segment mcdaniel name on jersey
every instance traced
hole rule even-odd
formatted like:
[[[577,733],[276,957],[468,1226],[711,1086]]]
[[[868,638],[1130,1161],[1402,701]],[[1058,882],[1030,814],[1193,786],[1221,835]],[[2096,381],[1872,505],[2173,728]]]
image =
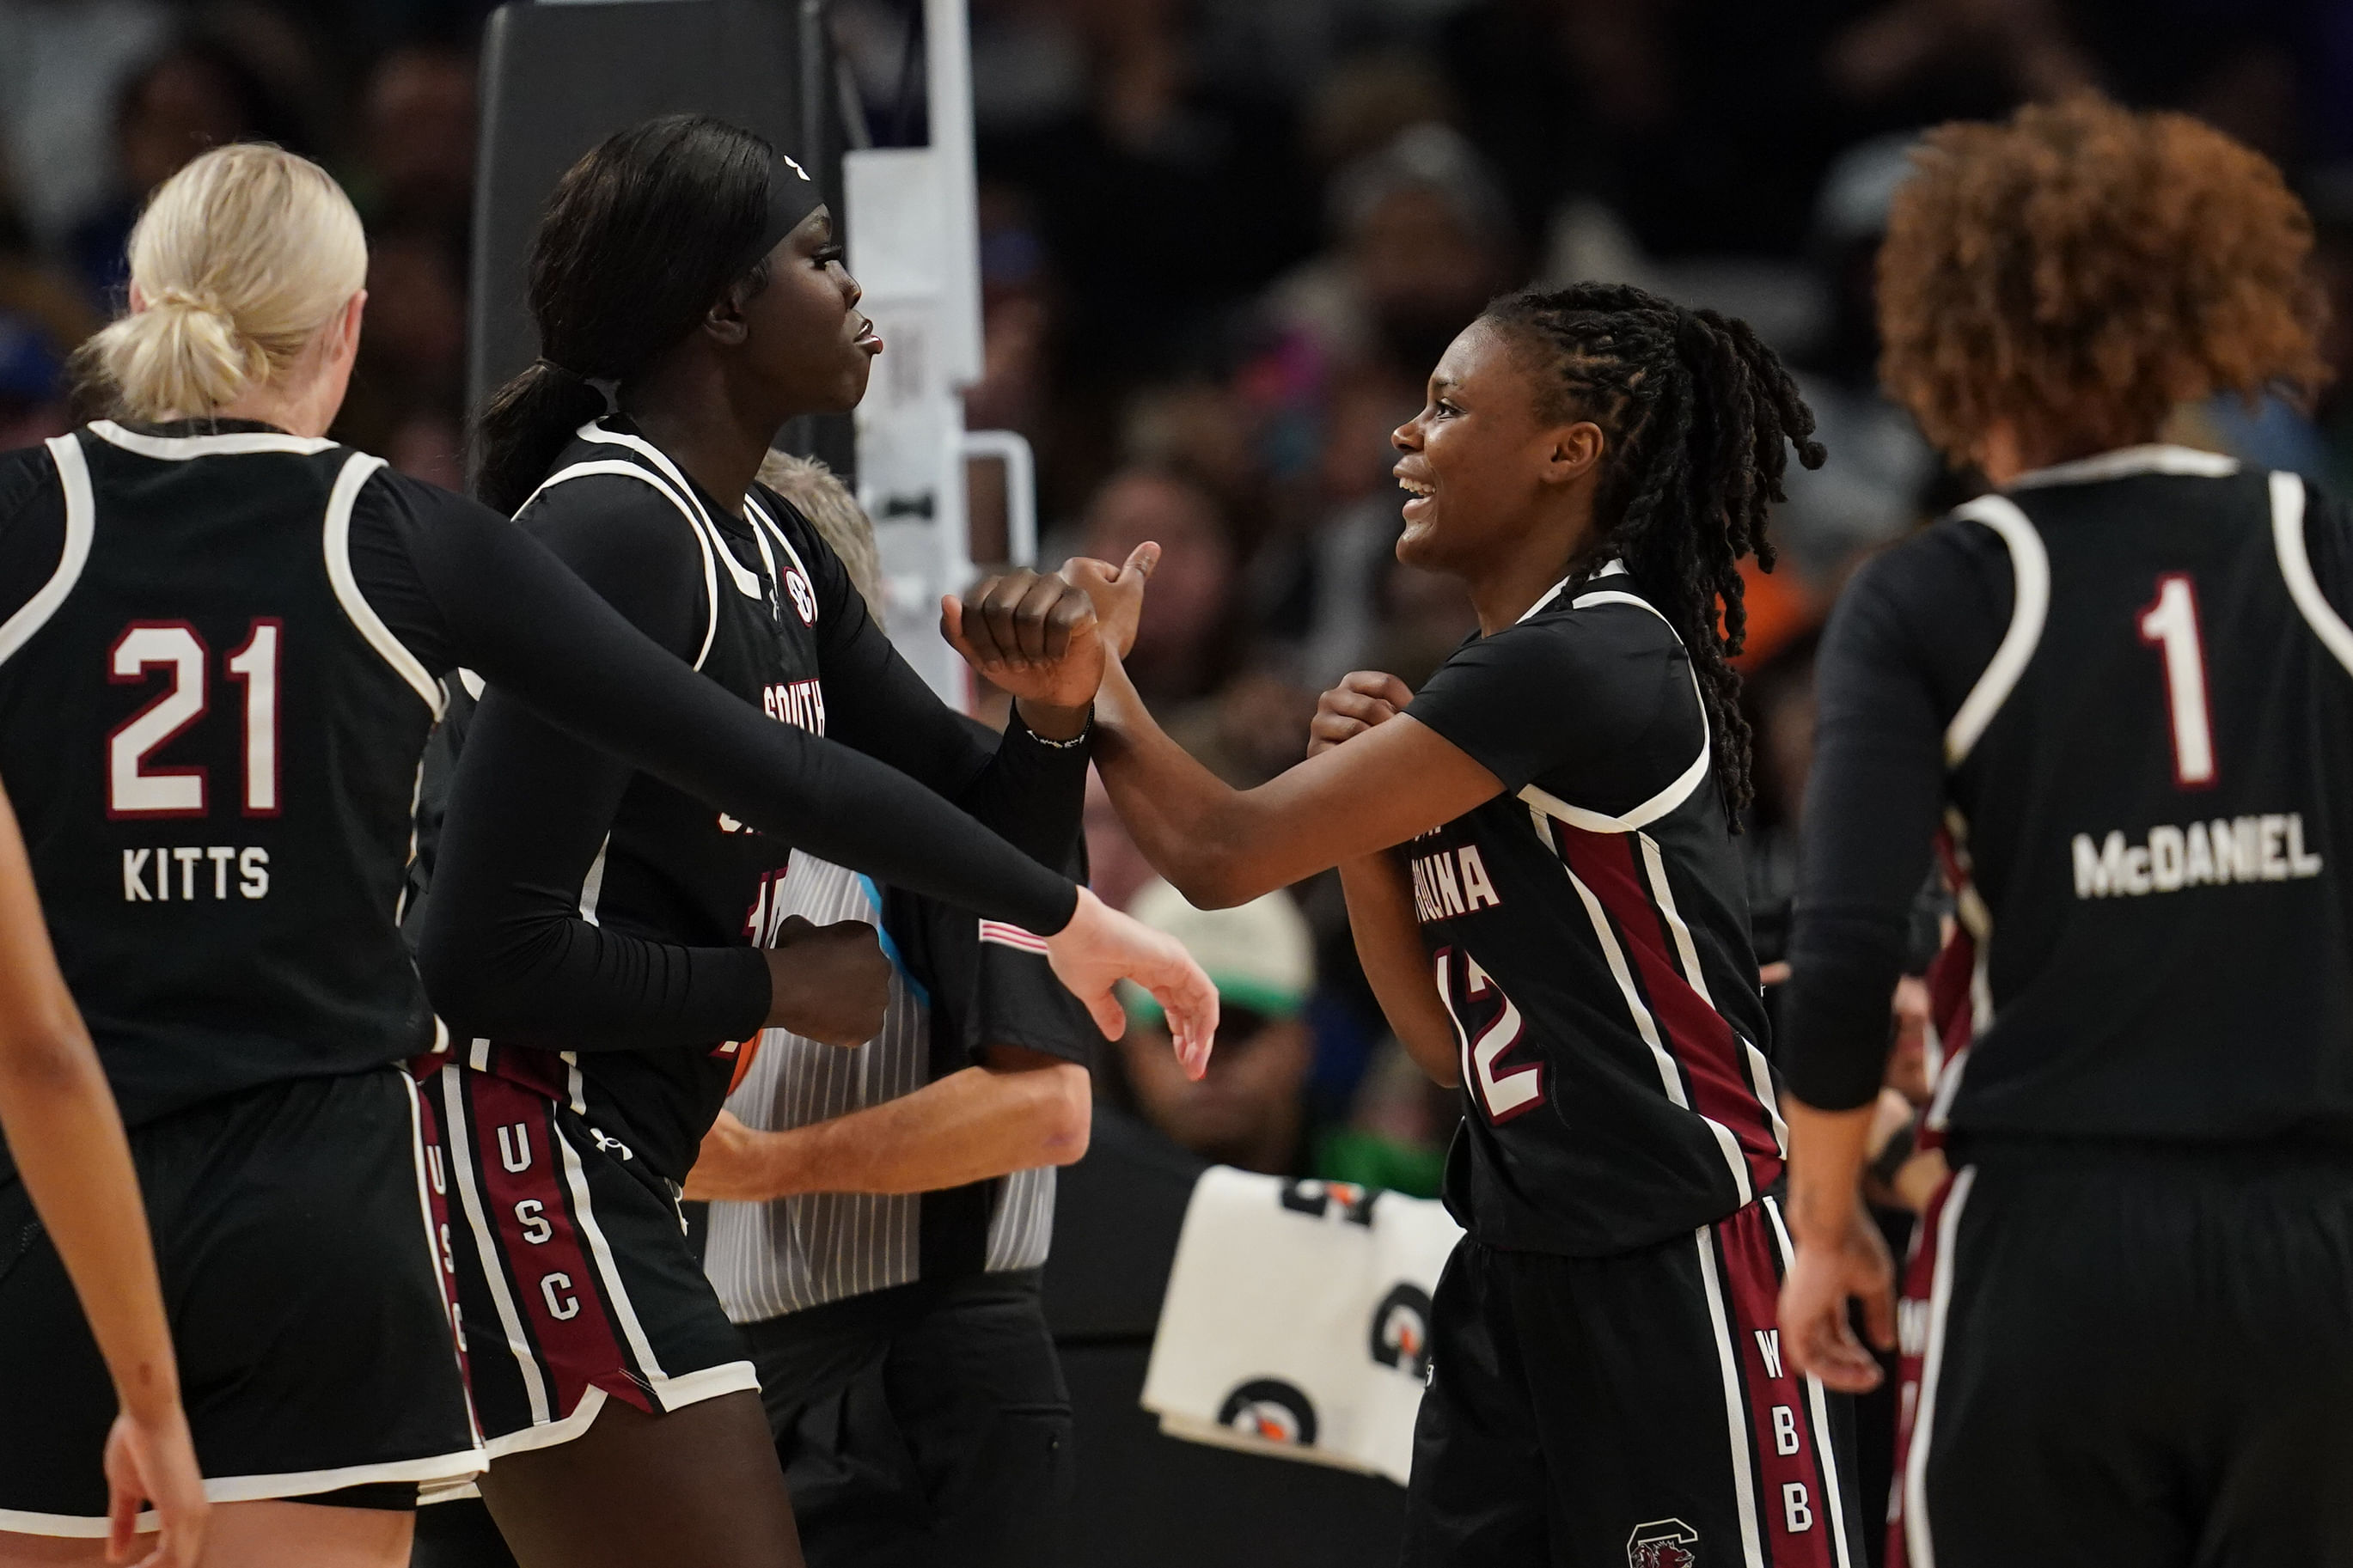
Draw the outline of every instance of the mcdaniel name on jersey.
[[[2292,812],[2153,826],[2142,842],[2129,842],[2122,830],[2110,831],[2097,845],[2088,834],[2077,834],[2071,842],[2074,885],[2078,899],[2149,895],[2202,886],[2308,879],[2321,874],[2323,857],[2306,850],[2303,816]]]

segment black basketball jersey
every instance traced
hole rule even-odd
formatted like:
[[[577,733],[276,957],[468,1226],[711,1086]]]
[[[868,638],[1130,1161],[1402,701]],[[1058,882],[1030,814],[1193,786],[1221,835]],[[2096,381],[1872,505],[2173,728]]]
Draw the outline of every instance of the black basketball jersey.
[[[2303,481],[2179,447],[2141,447],[2039,472],[2007,492],[1965,504],[1941,529],[1993,531],[2009,553],[2013,588],[2009,630],[1946,731],[1949,803],[1944,843],[1972,967],[1968,1046],[1943,1067],[1931,1121],[1964,1132],[2177,1139],[2353,1134],[2353,631],[2319,589],[2310,555]],[[2344,539],[2324,539],[2342,573]]]
[[[1719,1219],[1749,1203],[1778,1179],[1784,1151],[1746,910],[1745,881],[1714,777],[1709,728],[1690,660],[1673,630],[1615,563],[1587,582],[1559,584],[1514,626],[1469,642],[1423,687],[1409,711],[1496,774],[1506,793],[1403,847],[1437,984],[1457,1026],[1467,1115],[1449,1157],[1449,1206],[1476,1238],[1499,1247],[1593,1257],[1630,1250]]]
[[[516,517],[523,528],[579,495],[586,504],[611,505],[611,486],[627,486],[625,504],[646,510],[644,526],[686,530],[701,560],[708,616],[690,661],[700,673],[776,720],[824,734],[827,722],[817,634],[818,598],[810,563],[833,564],[830,553],[790,505],[759,487],[744,498],[745,518],[738,519],[706,497],[665,453],[615,418],[586,425]],[[742,946],[754,939],[771,884],[789,861],[790,847],[642,772],[632,776],[580,891],[581,918],[628,935],[693,947]],[[470,1063],[575,1103],[666,1174],[681,1177],[727,1093],[743,1042],[713,1040],[708,1047],[569,1052],[509,1042],[469,1041]]]
[[[354,500],[383,461],[329,442],[266,431],[164,437],[102,422],[47,443],[63,504],[62,548],[0,555],[0,596],[19,606],[0,626],[0,774],[16,808],[60,966],[95,1039],[126,1121],[135,1125],[205,1099],[280,1079],[359,1071],[431,1047],[435,1028],[396,927],[418,759],[440,704],[439,686],[364,599],[353,575],[350,534]]]

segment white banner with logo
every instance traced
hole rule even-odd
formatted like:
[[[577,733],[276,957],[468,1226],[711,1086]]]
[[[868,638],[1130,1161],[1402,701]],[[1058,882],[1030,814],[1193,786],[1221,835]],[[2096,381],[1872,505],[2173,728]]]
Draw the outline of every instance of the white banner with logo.
[[[1216,1166],[1203,1175],[1190,1197],[1141,1400],[1170,1436],[1386,1476],[1402,1485],[1409,1476],[1414,1423],[1428,1373],[1430,1301],[1444,1262],[1463,1233],[1439,1203],[1336,1183],[1298,1182]]]

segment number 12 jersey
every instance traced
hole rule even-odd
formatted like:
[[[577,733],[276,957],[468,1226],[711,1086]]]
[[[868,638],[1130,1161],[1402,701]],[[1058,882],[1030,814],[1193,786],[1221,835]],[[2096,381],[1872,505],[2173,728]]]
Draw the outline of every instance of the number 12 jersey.
[[[1596,1257],[1629,1251],[1722,1219],[1762,1195],[1779,1177],[1784,1149],[1738,858],[1713,770],[1713,743],[1691,661],[1672,628],[1615,562],[1588,579],[1558,585],[1514,625],[1465,644],[1423,687],[1408,711],[1497,775],[1506,793],[1401,847],[1437,984],[1456,1026],[1467,1114],[1450,1155],[1446,1191],[1449,1205],[1475,1238],[1500,1248]]]

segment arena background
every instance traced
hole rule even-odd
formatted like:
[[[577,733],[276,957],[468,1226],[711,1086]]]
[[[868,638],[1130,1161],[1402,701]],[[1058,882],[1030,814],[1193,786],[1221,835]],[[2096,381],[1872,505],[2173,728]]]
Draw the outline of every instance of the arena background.
[[[1316,689],[1354,667],[1420,679],[1473,624],[1459,590],[1390,560],[1398,511],[1387,444],[1440,348],[1493,293],[1525,283],[1620,278],[1748,318],[1801,372],[1832,458],[1778,513],[1783,569],[1751,586],[1750,700],[1760,736],[1759,799],[1746,841],[1761,956],[1774,958],[1796,860],[1791,817],[1809,763],[1812,637],[1860,558],[1970,492],[1875,389],[1870,263],[1909,137],[1923,125],[2085,89],[2199,114],[2281,162],[2311,206],[2338,323],[2353,320],[2353,4],[2320,0],[975,0],[970,16],[983,371],[965,397],[967,426],[1020,432],[1035,448],[1042,556],[1123,554],[1145,537],[1168,546],[1131,670],[1177,735],[1234,784],[1258,783],[1301,756]],[[121,302],[123,241],[144,194],[206,144],[264,137],[322,159],[351,189],[371,227],[370,306],[361,363],[335,435],[427,479],[462,486],[478,141],[477,48],[489,5],[430,0],[0,0],[0,448],[31,444],[72,423],[65,355]],[[1082,1418],[1078,1563],[1379,1562],[1399,1504],[1387,1482],[1169,1443],[1133,1402],[1186,1192],[1201,1159],[1430,1194],[1454,1109],[1384,1037],[1327,879],[1294,890],[1315,934],[1320,974],[1303,1026],[1223,1042],[1218,1101],[1187,1105],[1105,1057],[1097,1151],[1066,1177],[1050,1299]],[[828,35],[843,137],[886,148],[926,140],[914,0],[773,0],[776,13]],[[2179,410],[2178,437],[2335,484],[2353,479],[2353,331],[2338,324],[2327,344],[2341,380],[2316,408],[2229,401]],[[1105,813],[1089,827],[1098,887],[1122,900],[1145,874]],[[973,554],[1004,552],[1002,487],[976,471]],[[801,439],[849,466],[839,431]]]

